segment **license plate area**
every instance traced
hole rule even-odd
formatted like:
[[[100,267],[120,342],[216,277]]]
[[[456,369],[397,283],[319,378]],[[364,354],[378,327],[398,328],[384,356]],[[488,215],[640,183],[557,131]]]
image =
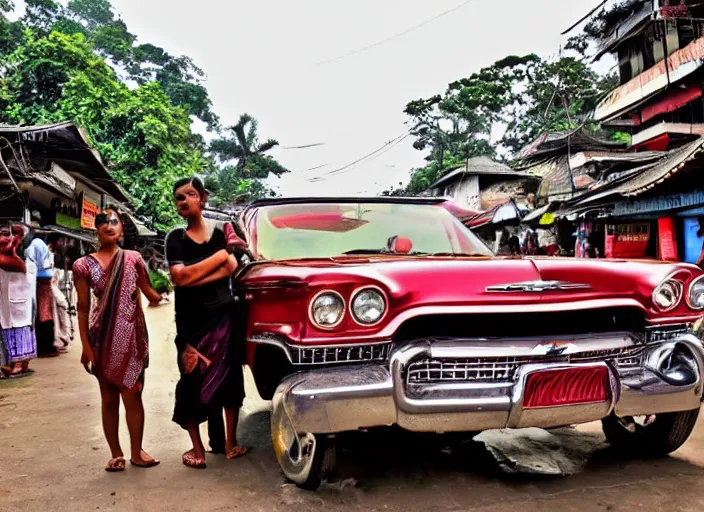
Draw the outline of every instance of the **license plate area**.
[[[522,409],[535,409],[611,402],[612,394],[609,369],[606,365],[601,366],[573,367],[537,370],[526,375]]]

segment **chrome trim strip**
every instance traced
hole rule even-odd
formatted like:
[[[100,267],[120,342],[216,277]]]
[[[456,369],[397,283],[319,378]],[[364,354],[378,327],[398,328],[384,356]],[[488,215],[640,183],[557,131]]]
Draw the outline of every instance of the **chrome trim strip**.
[[[316,366],[325,365],[365,363],[381,362],[387,360],[391,349],[392,342],[389,340],[367,343],[322,345],[292,345],[287,343],[276,335],[262,335],[253,336],[247,340],[251,343],[274,346],[282,350],[285,354],[289,362],[294,366]],[[371,347],[373,357],[373,351],[378,348],[381,353],[382,357],[363,358],[365,357],[342,360],[327,360],[327,354],[324,354],[324,361],[306,363],[300,362],[302,352],[307,351],[313,352],[318,351],[330,351],[363,350]],[[313,358],[316,354],[312,354]]]
[[[591,285],[586,284],[552,280],[552,281],[537,280],[533,281],[529,281],[489,286],[485,288],[485,292],[518,292],[539,293],[553,291],[567,291],[592,289]]]

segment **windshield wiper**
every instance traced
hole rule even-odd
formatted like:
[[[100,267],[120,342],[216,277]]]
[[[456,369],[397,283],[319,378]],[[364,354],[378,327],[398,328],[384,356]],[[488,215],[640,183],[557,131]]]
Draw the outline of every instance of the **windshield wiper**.
[[[390,251],[386,249],[354,249],[341,253],[344,255],[383,254],[382,255],[410,256],[425,256],[429,253],[419,252],[411,252],[407,253]]]
[[[456,252],[458,253],[450,252],[438,252],[436,253],[418,253],[419,255],[435,257],[490,257],[489,255],[482,253],[468,253]]]
[[[354,249],[352,250],[346,251],[341,254],[345,255],[368,254],[384,254],[388,253],[388,251],[381,249]]]

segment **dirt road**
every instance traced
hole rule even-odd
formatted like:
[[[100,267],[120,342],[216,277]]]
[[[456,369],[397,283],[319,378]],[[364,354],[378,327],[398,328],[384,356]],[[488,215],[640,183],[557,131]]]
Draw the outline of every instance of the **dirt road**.
[[[668,459],[648,462],[619,460],[606,446],[596,451],[582,473],[562,478],[511,478],[492,473],[486,460],[443,450],[444,438],[428,438],[387,431],[354,437],[343,442],[338,483],[326,485],[316,493],[301,491],[282,480],[269,443],[268,404],[258,398],[250,383],[239,432],[240,440],[253,449],[245,458],[227,462],[222,456],[209,456],[207,470],[198,471],[181,466],[180,455],[189,448],[187,434],[171,422],[173,393],[178,374],[175,363],[173,307],[165,306],[147,312],[151,341],[151,367],[147,373],[145,396],[147,415],[145,447],[163,463],[158,468],[147,470],[130,467],[123,473],[109,474],[102,469],[110,456],[101,431],[98,386],[92,377],[85,373],[79,363],[80,348],[78,342],[61,358],[35,361],[33,377],[0,382],[0,511],[93,511],[97,510],[172,511],[241,510],[245,511],[372,510],[386,511],[543,510],[693,510],[704,510],[704,428],[699,427],[685,447]],[[581,429],[585,436],[602,436],[596,424]],[[122,422],[123,449],[128,453],[128,435]]]

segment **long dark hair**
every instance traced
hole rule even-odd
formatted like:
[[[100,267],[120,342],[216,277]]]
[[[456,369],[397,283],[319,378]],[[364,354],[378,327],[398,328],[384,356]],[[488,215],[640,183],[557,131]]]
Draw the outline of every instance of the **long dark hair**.
[[[189,184],[198,192],[202,200],[206,200],[208,196],[208,192],[201,178],[197,176],[190,176],[192,177],[183,178],[176,181],[173,186],[172,195],[175,195],[177,190],[182,187]]]

